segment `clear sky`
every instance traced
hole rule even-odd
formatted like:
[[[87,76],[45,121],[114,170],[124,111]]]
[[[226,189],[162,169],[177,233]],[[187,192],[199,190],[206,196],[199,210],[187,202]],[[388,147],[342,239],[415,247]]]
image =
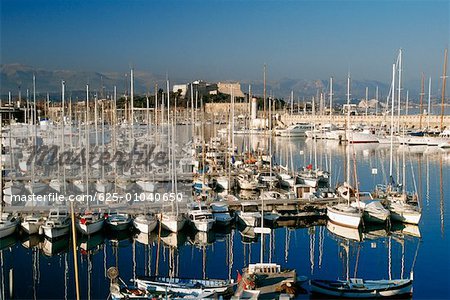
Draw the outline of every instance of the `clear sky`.
[[[442,74],[443,54],[450,40],[450,0],[396,1],[381,0],[371,1],[347,1],[217,0],[192,1],[184,0],[129,0],[125,1],[109,0],[87,1],[61,0],[57,1],[43,0],[1,0],[1,63],[21,63],[41,68],[81,70],[106,72],[126,70],[131,65],[140,70],[161,74],[168,72],[175,77],[190,78],[250,80],[261,79],[264,62],[268,65],[269,77],[273,79],[284,78],[325,79],[329,77],[344,78],[349,70],[355,79],[372,79],[390,82],[391,66],[395,59],[399,48],[404,48],[404,80],[420,78],[421,71],[435,78]]]

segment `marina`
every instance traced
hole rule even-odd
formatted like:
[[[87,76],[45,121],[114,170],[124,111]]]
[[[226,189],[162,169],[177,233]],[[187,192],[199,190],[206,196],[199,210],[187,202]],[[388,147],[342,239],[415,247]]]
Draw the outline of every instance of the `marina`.
[[[446,187],[443,183],[449,174],[449,153],[443,149],[424,149],[418,152],[415,147],[396,144],[394,148],[394,169],[401,170],[402,155],[407,155],[409,163],[408,169],[414,170],[415,180],[410,176],[404,179],[410,187],[416,186],[423,196],[419,198],[423,216],[419,226],[396,222],[376,224],[364,222],[363,227],[351,228],[327,221],[326,206],[347,201],[334,194],[331,198],[319,199],[283,196],[287,191],[281,187],[277,193],[236,190],[219,202],[208,202],[229,207],[230,225],[208,227],[203,231],[192,225],[186,225],[173,233],[156,225],[148,232],[138,230],[139,225],[126,226],[124,230],[116,230],[106,226],[95,233],[88,235],[78,234],[76,252],[80,259],[79,273],[83,298],[94,299],[107,298],[110,293],[110,280],[106,274],[109,268],[116,267],[121,279],[125,282],[140,276],[162,276],[205,279],[216,278],[238,282],[237,271],[246,277],[245,268],[260,261],[261,239],[260,222],[249,228],[238,221],[236,213],[240,212],[242,201],[253,201],[256,211],[264,214],[264,228],[271,227],[270,234],[264,234],[264,260],[296,271],[295,279],[302,278],[300,284],[292,284],[292,289],[288,288],[285,279],[265,292],[263,287],[259,292],[282,296],[285,291],[294,293],[296,298],[308,298],[310,291],[309,281],[302,279],[364,278],[370,280],[408,279],[413,272],[414,297],[420,297],[421,290],[426,295],[426,282],[421,283],[420,265],[423,269],[431,258],[421,260],[422,253],[436,248],[426,242],[429,238],[442,246],[439,251],[446,251],[444,238],[447,228],[445,202]],[[2,290],[7,298],[69,297],[74,294],[72,247],[68,240],[31,235],[18,231],[12,235],[1,239],[3,263],[3,274],[10,274],[2,280]],[[353,148],[357,161],[357,174],[362,179],[360,190],[369,191],[378,183],[386,182],[382,173],[389,169],[389,145],[378,144],[349,146],[336,141],[318,140],[297,137],[286,141],[286,137],[272,137],[256,136],[252,142],[261,145],[271,143],[275,153],[274,165],[282,165],[286,157],[292,155],[295,170],[310,165],[318,166],[310,169],[330,169],[329,182],[331,187],[343,179],[342,171],[349,148]],[[138,222],[138,215],[143,211],[158,212],[164,210],[164,203],[126,203],[92,204],[90,210],[127,212]],[[50,295],[44,287],[46,280],[61,280],[56,278],[41,279],[38,274],[47,273],[54,269],[67,274]],[[30,267],[31,260],[33,276],[28,283],[33,286],[33,293],[16,288],[15,276]],[[49,212],[49,207],[5,206],[4,211],[24,214],[32,212],[45,217]],[[180,213],[187,215],[189,211],[187,197],[178,203]],[[13,260],[11,255],[29,257],[26,263]],[[375,262],[385,268],[366,269],[361,266],[371,266]],[[276,213],[280,216],[273,222],[266,212]],[[236,137],[235,144],[246,143],[246,137]],[[192,182],[186,185],[185,191],[192,191]],[[436,260],[436,269],[446,272]],[[401,171],[395,180],[401,182]],[[192,263],[202,267],[192,269]],[[440,180],[430,180],[432,176]],[[42,259],[48,262],[43,266]],[[211,178],[217,175],[210,173]],[[278,197],[289,197],[282,200]]]
[[[0,300],[29,299],[99,300],[222,299],[450,299],[449,197],[450,193],[450,106],[447,84],[449,3],[442,1],[214,1],[213,5],[204,1],[54,1],[1,0],[0,105]]]

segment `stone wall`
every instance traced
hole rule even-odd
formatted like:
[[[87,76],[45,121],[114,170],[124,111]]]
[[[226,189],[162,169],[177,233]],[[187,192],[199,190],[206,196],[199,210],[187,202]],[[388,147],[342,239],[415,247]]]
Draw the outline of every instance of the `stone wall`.
[[[227,115],[231,113],[231,103],[206,103],[205,106],[205,112],[209,114],[215,114],[213,113],[221,114],[225,114]],[[249,107],[248,103],[236,103],[234,104],[235,110],[235,116],[239,115],[240,114],[247,114],[248,112]]]

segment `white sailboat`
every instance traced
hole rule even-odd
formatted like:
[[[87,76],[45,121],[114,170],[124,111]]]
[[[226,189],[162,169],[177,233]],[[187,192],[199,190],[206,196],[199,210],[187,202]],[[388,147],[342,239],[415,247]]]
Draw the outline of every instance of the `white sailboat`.
[[[350,149],[348,144],[347,146],[347,168],[346,181],[343,185],[344,189],[341,193],[341,197],[347,199],[347,203],[340,203],[331,206],[327,204],[327,216],[329,220],[337,224],[354,228],[358,228],[361,223],[362,219],[363,212],[358,206],[358,208],[350,206],[351,192],[352,190],[350,184],[350,155],[349,153]],[[347,105],[349,105],[350,97],[350,77],[348,77],[347,86]],[[357,203],[359,200],[359,192],[357,187],[356,195]],[[347,117],[348,119],[347,124],[349,124],[350,110],[348,110]],[[354,170],[356,174],[356,167],[355,166]],[[354,164],[356,163],[354,159]]]
[[[406,178],[406,173],[405,154],[403,151],[403,183],[399,192],[393,184],[393,135],[394,119],[393,115],[394,107],[395,72],[396,68],[396,64],[393,64],[392,73],[392,83],[391,87],[392,91],[391,96],[391,138],[390,153],[389,176],[390,183],[387,187],[384,195],[388,201],[388,208],[391,213],[391,219],[398,221],[417,225],[420,221],[421,217],[421,211],[419,207],[412,205],[407,202],[408,197],[405,190]],[[399,94],[400,92],[400,86],[399,88]],[[400,56],[401,58],[401,51]]]
[[[134,218],[133,223],[134,227],[140,231],[141,233],[145,233],[147,234],[151,232],[156,228],[158,220],[157,219],[155,215],[151,213],[147,213],[145,214],[140,214]]]
[[[163,212],[165,213],[161,213],[157,214],[157,217],[162,227],[163,228],[172,232],[175,233],[179,232],[184,226],[186,221],[186,219],[183,214],[179,214],[175,212]]]

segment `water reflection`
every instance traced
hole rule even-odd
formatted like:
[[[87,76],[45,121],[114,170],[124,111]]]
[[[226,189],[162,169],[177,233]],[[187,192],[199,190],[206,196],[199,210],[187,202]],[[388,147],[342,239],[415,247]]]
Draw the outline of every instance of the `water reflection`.
[[[280,218],[271,234],[265,236],[265,260],[278,263],[287,268],[295,268],[299,274],[314,278],[328,278],[333,279],[357,276],[369,279],[408,277],[411,270],[415,273],[414,296],[418,298],[428,298],[432,295],[447,299],[450,295],[446,282],[450,275],[446,262],[449,257],[449,247],[444,234],[448,227],[446,205],[450,186],[446,184],[449,176],[450,152],[423,148],[395,146],[394,155],[394,170],[401,170],[401,155],[405,154],[408,173],[416,174],[408,177],[406,183],[411,190],[417,188],[420,204],[423,209],[423,218],[420,227],[406,224],[392,223],[390,227],[365,225],[361,230],[342,228],[322,218]],[[114,232],[108,231],[89,237],[78,237],[78,251],[80,262],[81,298],[106,299],[109,293],[109,280],[106,276],[106,270],[112,266],[118,266],[120,277],[127,281],[137,275],[161,275],[200,278],[236,278],[236,271],[260,260],[261,237],[252,227],[219,227],[207,234],[184,230],[177,234],[157,230],[148,235],[130,231]],[[9,299],[9,273],[13,266],[16,283],[20,278],[20,285],[13,284],[13,293],[16,299],[75,298],[71,240],[48,241],[38,236],[26,236],[14,235],[0,240],[1,266],[1,298]],[[295,169],[310,163],[331,171],[332,184],[343,179],[345,146],[321,141],[315,142],[300,139],[292,141],[274,139],[277,150],[277,160],[285,165],[290,162],[290,152]],[[381,145],[368,147],[355,146],[361,190],[371,191],[375,184],[384,182],[388,168],[389,146]],[[433,274],[433,291],[429,285],[429,275]],[[256,193],[245,193],[240,196],[254,198]],[[402,171],[399,176],[395,181],[401,182]],[[300,299],[310,295],[299,295]]]

